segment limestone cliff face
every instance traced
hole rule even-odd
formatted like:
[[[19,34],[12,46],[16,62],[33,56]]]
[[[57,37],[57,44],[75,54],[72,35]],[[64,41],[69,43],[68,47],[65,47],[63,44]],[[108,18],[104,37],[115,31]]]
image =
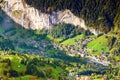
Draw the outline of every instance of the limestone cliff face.
[[[32,7],[31,7],[24,2],[22,1],[24,0],[4,0],[4,5],[0,5],[2,8],[13,20],[21,25],[26,28],[30,28],[35,30],[36,29],[50,29],[54,27],[56,27],[54,26],[62,23],[66,23],[71,24],[75,26],[78,26],[85,29],[86,30],[88,29],[89,30],[93,33],[97,35],[98,34],[100,34],[100,32],[93,29],[89,28],[85,25],[85,21],[82,19],[76,16],[69,10],[60,11],[56,12],[53,12],[49,14],[43,13],[40,11]]]

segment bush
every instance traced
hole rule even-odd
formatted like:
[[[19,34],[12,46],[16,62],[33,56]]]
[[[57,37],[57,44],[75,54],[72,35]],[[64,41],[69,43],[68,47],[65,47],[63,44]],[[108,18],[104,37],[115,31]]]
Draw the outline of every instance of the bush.
[[[15,70],[10,70],[9,73],[10,73],[10,77],[17,77],[18,76],[18,72]]]

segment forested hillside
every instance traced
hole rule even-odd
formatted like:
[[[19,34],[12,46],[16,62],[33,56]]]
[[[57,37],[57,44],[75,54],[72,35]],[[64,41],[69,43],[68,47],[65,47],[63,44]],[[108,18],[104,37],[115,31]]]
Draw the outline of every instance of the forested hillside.
[[[25,0],[26,3],[36,8],[42,10],[40,11],[48,13],[52,11],[56,11],[60,10],[69,9],[76,15],[84,19],[87,25],[96,29],[100,29],[98,30],[106,32],[110,31],[111,28],[115,26],[118,27],[120,27],[120,1],[118,0]]]

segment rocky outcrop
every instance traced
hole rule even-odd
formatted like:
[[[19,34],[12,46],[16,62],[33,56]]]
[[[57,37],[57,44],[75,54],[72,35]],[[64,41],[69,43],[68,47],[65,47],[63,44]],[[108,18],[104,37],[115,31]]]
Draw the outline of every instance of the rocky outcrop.
[[[1,5],[2,8],[13,20],[21,25],[26,28],[30,28],[35,30],[36,29],[50,29],[54,27],[56,25],[63,23],[71,24],[75,26],[78,26],[85,29],[86,30],[88,29],[89,30],[93,33],[97,35],[97,34],[101,34],[100,33],[99,31],[95,31],[94,29],[89,28],[85,25],[85,21],[82,19],[76,16],[69,10],[60,11],[49,13],[51,14],[43,13],[41,11],[29,6],[30,5],[28,5],[22,0],[4,0],[4,5]]]

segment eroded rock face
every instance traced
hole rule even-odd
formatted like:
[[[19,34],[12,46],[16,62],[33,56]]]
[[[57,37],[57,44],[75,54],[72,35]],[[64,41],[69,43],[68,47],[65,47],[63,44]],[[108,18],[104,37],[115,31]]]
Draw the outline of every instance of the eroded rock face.
[[[24,2],[22,1],[24,0],[4,0],[5,3],[3,7],[2,5],[2,8],[13,20],[21,25],[26,28],[30,28],[35,30],[36,29],[50,29],[54,27],[54,26],[59,24],[62,23],[66,23],[71,24],[75,26],[78,26],[85,29],[85,30],[90,29],[91,32],[97,35],[97,34],[101,33],[99,31],[95,31],[95,30],[89,28],[85,25],[85,21],[82,19],[76,16],[69,10],[60,11],[56,12],[53,12],[49,14],[43,13],[40,11],[32,7],[31,7]]]

